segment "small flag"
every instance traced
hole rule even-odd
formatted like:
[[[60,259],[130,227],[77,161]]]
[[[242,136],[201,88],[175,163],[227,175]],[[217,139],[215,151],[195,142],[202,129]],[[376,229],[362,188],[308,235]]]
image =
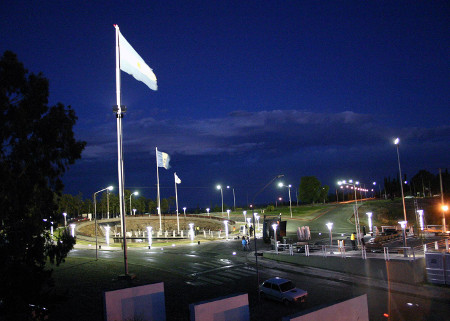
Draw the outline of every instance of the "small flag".
[[[181,183],[181,179],[178,177],[176,173],[174,173],[175,181],[176,184],[180,184]]]
[[[144,82],[149,88],[156,91],[157,89],[157,79],[155,75],[152,70],[139,55],[122,35],[119,30],[119,45],[120,67],[121,70],[133,76],[136,80]]]
[[[166,153],[158,151],[156,151],[157,155],[157,165],[158,167],[162,167],[166,169],[170,168],[169,164],[170,160],[170,156]]]

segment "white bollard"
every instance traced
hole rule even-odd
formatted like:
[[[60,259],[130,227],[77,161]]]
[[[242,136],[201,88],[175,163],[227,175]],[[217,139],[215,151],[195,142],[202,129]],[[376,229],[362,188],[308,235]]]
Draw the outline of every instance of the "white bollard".
[[[180,231],[181,237],[182,239],[183,237],[183,230]]]
[[[436,240],[435,242],[435,249],[438,250],[439,248],[438,242]]]
[[[176,233],[174,229],[173,231],[173,235],[174,239],[176,237]]]

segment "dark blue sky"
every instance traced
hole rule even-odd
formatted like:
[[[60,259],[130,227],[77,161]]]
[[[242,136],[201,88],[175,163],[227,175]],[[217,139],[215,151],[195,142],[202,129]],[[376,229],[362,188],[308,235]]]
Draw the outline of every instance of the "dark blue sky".
[[[163,198],[174,195],[173,171],[183,180],[179,190],[180,205],[207,207],[220,203],[220,193],[214,187],[218,183],[235,187],[237,203],[244,204],[252,200],[256,192],[277,174],[285,174],[284,182],[298,186],[301,176],[314,175],[334,189],[338,179],[355,178],[366,184],[397,174],[396,150],[391,140],[398,135],[401,139],[400,154],[403,172],[410,176],[424,168],[434,173],[449,166],[450,38],[450,5],[447,1],[100,1],[3,1],[0,13],[1,51],[12,50],[30,71],[43,73],[50,81],[50,104],[61,102],[74,108],[79,118],[75,131],[77,138],[88,142],[82,158],[65,175],[66,192],[75,194],[81,191],[85,197],[110,184],[117,186],[116,120],[111,107],[115,104],[115,32],[113,24],[118,24],[124,36],[157,75],[159,90],[155,92],[122,71],[122,99],[128,110],[124,122],[125,188],[139,189],[146,197],[156,198],[155,147],[170,154],[172,169],[159,171]],[[273,186],[258,198],[260,202],[287,195],[287,191],[279,191]],[[232,194],[224,193],[225,203],[232,204]]]

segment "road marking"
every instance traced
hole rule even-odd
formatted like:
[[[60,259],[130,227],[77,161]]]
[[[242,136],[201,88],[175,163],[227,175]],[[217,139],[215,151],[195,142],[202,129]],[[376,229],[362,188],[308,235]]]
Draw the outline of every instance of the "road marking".
[[[224,276],[225,276],[232,279],[241,279],[242,277],[242,275],[237,275],[233,273],[231,272],[233,271],[228,271],[224,272],[218,274]]]
[[[218,285],[222,285],[223,283],[224,282],[220,282],[206,277],[199,277],[198,279],[202,281],[204,281],[208,283],[212,283]]]
[[[228,271],[228,273],[230,273],[242,276],[247,276],[255,274],[255,272],[247,270],[234,270],[232,271]]]

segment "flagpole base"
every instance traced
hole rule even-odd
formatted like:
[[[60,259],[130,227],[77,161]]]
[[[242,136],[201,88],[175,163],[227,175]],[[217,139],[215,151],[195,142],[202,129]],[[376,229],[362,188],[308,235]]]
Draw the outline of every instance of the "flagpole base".
[[[118,280],[132,280],[136,278],[136,275],[132,273],[128,273],[130,274],[122,274],[118,276]]]

